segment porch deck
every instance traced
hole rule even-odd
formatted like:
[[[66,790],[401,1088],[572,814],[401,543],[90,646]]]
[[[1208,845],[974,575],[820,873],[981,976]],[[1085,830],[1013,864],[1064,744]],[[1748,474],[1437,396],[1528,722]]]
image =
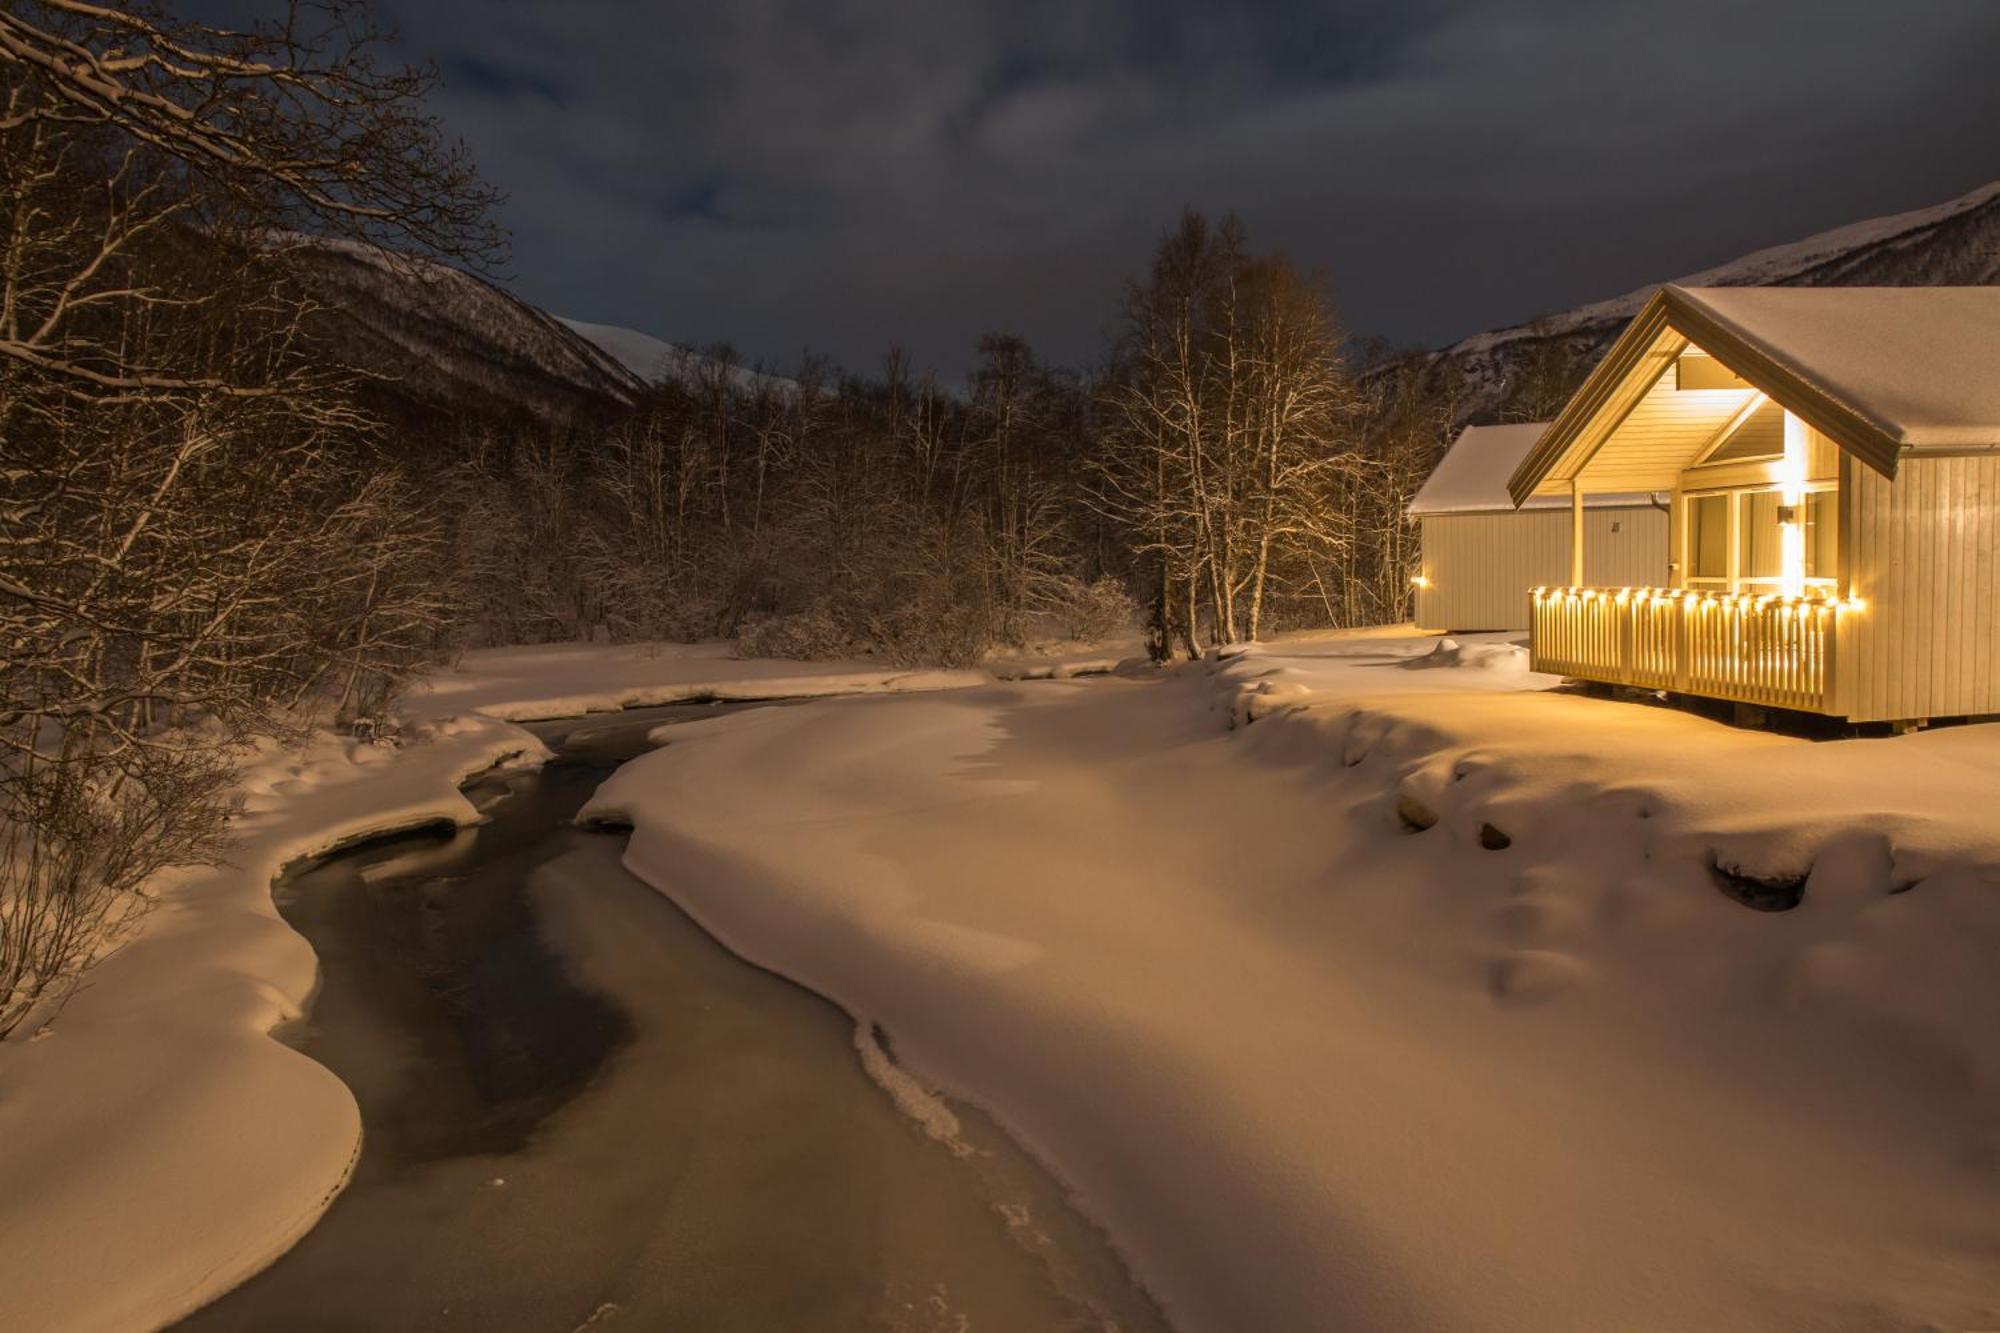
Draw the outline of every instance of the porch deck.
[[[1842,604],[1831,599],[1741,595],[1654,588],[1570,588],[1535,588],[1531,595],[1531,662],[1534,670],[1592,681],[1718,698],[1765,706],[1836,715],[1834,695],[1835,628]]]

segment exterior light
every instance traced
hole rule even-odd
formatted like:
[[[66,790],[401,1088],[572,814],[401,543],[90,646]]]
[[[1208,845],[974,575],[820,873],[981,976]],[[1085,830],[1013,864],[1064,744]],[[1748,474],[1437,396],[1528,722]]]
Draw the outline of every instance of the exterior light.
[[[1414,587],[1421,589],[1430,587],[1432,582],[1426,575],[1419,574],[1412,577],[1410,581]]]

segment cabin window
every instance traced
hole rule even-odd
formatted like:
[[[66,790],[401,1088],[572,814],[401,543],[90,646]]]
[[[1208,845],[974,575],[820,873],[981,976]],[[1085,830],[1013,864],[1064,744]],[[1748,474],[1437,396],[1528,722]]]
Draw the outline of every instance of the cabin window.
[[[1695,586],[1726,587],[1730,576],[1728,530],[1730,498],[1726,493],[1692,496],[1689,501],[1690,549],[1690,583]]]
[[[1688,587],[1752,594],[1778,593],[1783,583],[1783,496],[1776,487],[1751,487],[1691,494],[1686,499]],[[1831,590],[1838,582],[1838,491],[1829,483],[1807,489],[1797,518],[1803,527],[1804,574],[1807,584]]]
[[[1736,494],[1739,533],[1737,591],[1765,594],[1777,591],[1783,576],[1783,555],[1780,524],[1780,494],[1773,489]]]
[[[1720,361],[1699,349],[1689,348],[1675,360],[1675,389],[1680,390],[1737,390],[1748,389],[1753,387]]]

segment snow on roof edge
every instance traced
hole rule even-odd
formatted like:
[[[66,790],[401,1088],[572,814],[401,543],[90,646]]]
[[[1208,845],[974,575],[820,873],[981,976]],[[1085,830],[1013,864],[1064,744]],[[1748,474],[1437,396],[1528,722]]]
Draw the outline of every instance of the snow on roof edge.
[[[2000,446],[2000,378],[1987,369],[2000,349],[2000,288],[1984,286],[1922,287],[1684,287],[1674,283],[1672,294],[1810,390],[1881,432],[1885,439],[1911,449]]]
[[[1406,508],[1411,517],[1483,512],[1512,512],[1517,508],[1508,492],[1506,483],[1552,423],[1537,422],[1464,427]],[[1587,496],[1587,507],[1627,506],[1648,501],[1644,494],[1605,494]],[[1531,500],[1521,508],[1567,507],[1568,500],[1556,496],[1552,505]]]

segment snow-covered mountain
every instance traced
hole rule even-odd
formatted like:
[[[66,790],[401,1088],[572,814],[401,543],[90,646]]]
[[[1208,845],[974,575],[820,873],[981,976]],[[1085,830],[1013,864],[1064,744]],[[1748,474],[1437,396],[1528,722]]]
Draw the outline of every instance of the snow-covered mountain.
[[[293,253],[334,313],[334,350],[345,359],[391,377],[388,392],[425,408],[487,419],[522,414],[544,420],[568,420],[629,406],[654,383],[705,383],[719,369],[739,387],[788,387],[785,381],[628,328],[557,317],[513,296],[489,281],[440,264],[388,259],[359,247],[325,242],[297,246]],[[1672,280],[1685,285],[1985,285],[2000,282],[2000,180],[1941,205],[1844,226]],[[1553,410],[1655,288],[1651,284],[1627,294],[1521,324],[1478,334],[1420,358],[1426,381],[1437,390],[1457,381],[1457,423],[1541,418]]]
[[[491,281],[439,263],[395,257],[348,243],[285,237],[287,250],[330,314],[323,335],[340,358],[384,377],[377,395],[421,411],[441,411],[459,419],[493,420],[524,416],[545,421],[568,421],[620,410],[660,383],[704,383],[718,370],[739,387],[782,386],[791,383],[628,329],[560,318],[514,296]]]
[[[1759,250],[1722,265],[1668,280],[1686,286],[1793,285],[1820,286],[1908,286],[1989,285],[2000,281],[2000,180],[1944,204],[1850,224],[1786,244]],[[1573,386],[1658,285],[1653,283],[1626,294],[1525,323],[1478,334],[1424,357],[1426,374],[1440,387],[1455,376],[1460,384],[1459,422],[1525,418],[1548,414],[1551,384]]]
[[[381,393],[417,407],[482,418],[524,415],[544,420],[563,420],[619,408],[637,399],[646,385],[618,360],[553,317],[483,279],[439,263],[395,258],[352,244],[316,241],[292,246],[290,255],[332,316],[324,333],[342,359],[386,377]]]
[[[725,361],[633,329],[558,317],[562,324],[609,355],[644,382],[652,384],[704,382],[718,370],[739,387],[748,388],[790,386],[793,382],[729,361]]]

